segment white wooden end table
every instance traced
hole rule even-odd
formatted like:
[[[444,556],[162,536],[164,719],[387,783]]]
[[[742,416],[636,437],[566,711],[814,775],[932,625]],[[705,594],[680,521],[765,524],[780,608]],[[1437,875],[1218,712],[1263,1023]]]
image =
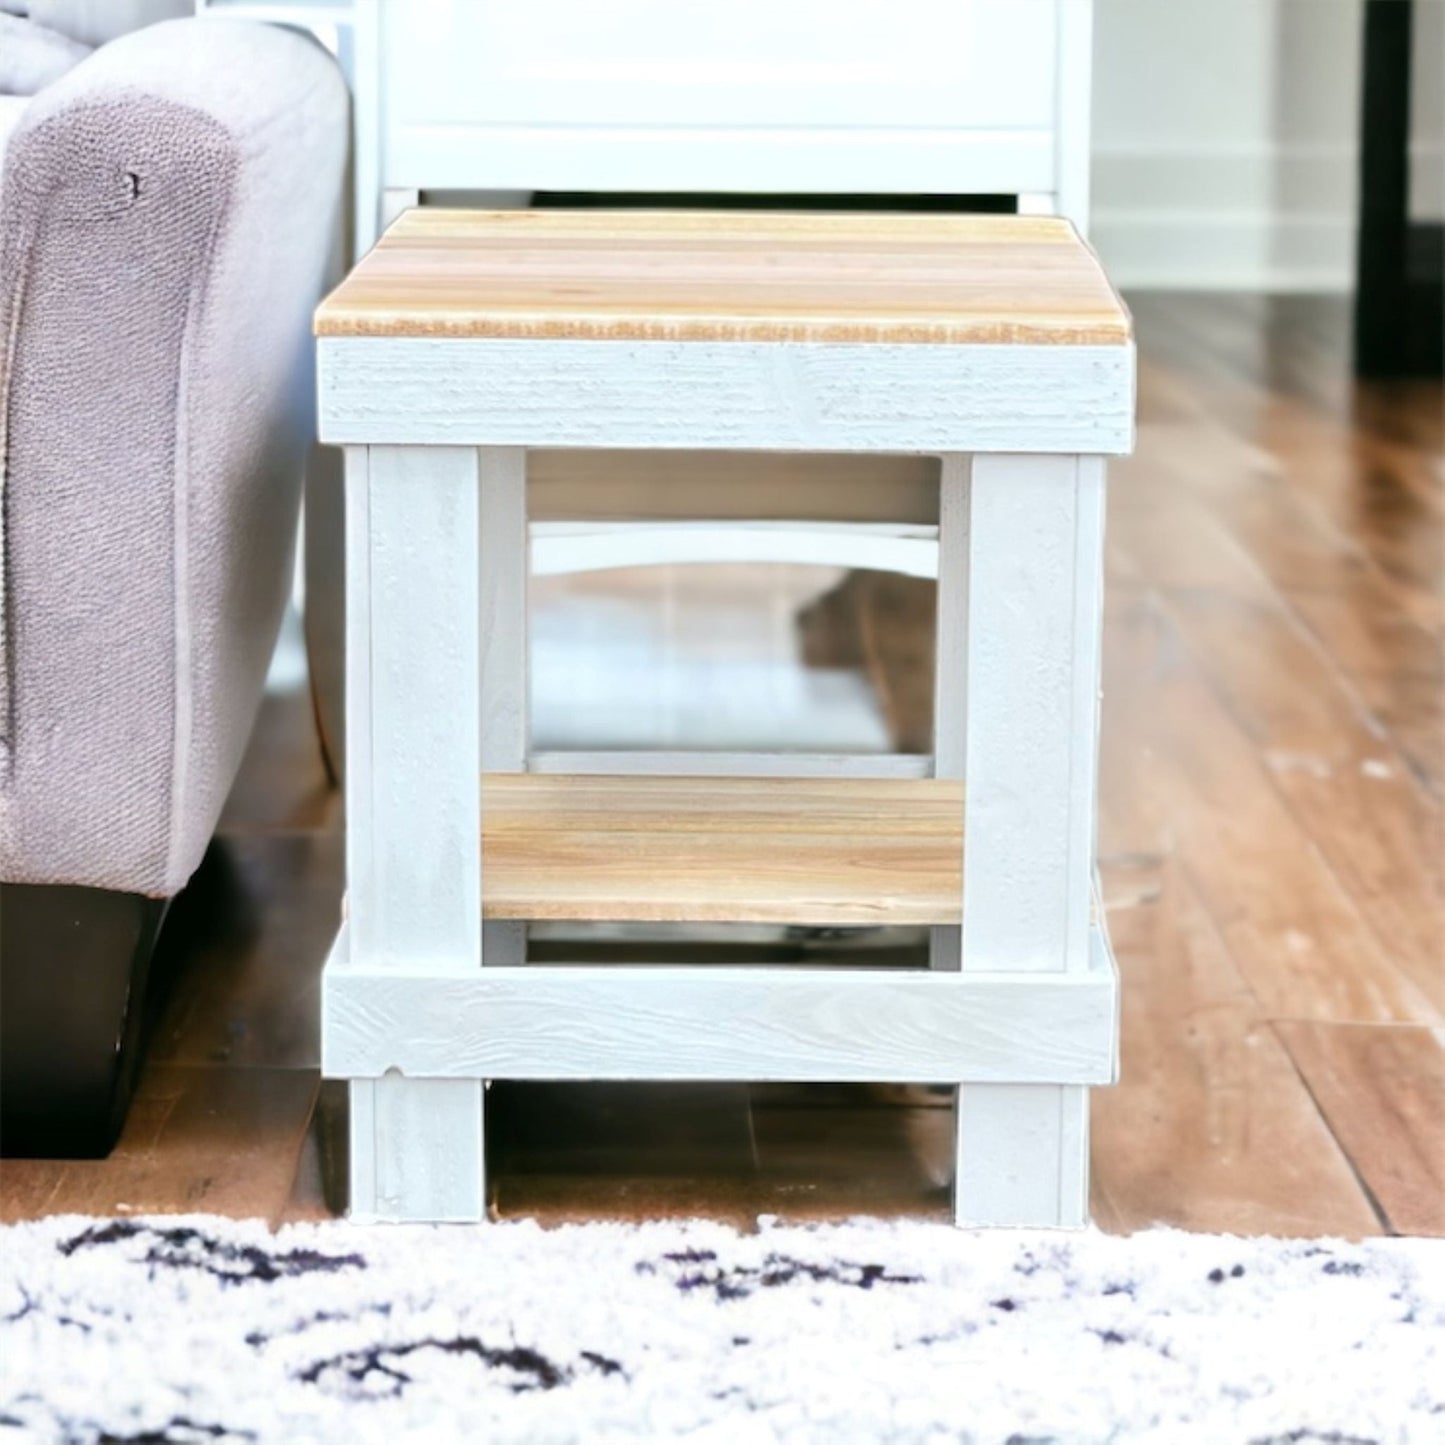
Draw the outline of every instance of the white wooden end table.
[[[1117,1073],[1117,980],[1097,896],[1094,849],[1105,458],[1132,445],[1135,356],[1128,315],[1070,223],[1055,218],[425,210],[406,212],[317,312],[321,437],[346,448],[348,608],[348,910],[324,976],[323,1070],[351,1082],[351,1215],[392,1220],[476,1220],[485,1216],[484,1099],[488,1079],[904,1081],[958,1084],[956,1218],[964,1225],[1082,1225],[1088,1210],[1088,1091]],[[912,776],[824,759],[647,759],[559,774],[529,749],[527,709],[527,452],[542,447],[937,454],[938,634],[934,753]],[[527,962],[529,920],[929,925],[928,969],[544,965]]]

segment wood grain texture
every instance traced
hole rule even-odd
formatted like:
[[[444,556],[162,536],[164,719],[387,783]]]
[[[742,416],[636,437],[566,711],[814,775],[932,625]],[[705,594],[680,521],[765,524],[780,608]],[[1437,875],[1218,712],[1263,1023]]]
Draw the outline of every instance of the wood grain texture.
[[[343,836],[337,831],[231,835],[215,842],[169,916],[153,971],[170,985],[157,993],[157,1009],[146,1055],[153,1063],[185,1066],[314,1069],[319,1065],[320,986],[314,960],[325,956],[340,917],[343,888]]]
[[[122,1136],[111,1156],[103,1160],[5,1160],[0,1167],[0,1221],[49,1213],[106,1216],[159,1213],[205,1213],[277,1221],[286,1206],[318,1087],[316,1072],[308,1069],[185,1067],[156,1063],[146,1069],[131,1107]]]
[[[895,689],[894,698],[907,697],[919,711],[913,722],[900,729],[894,708],[889,727],[895,743],[907,732],[929,740],[935,777],[963,779],[966,761],[968,602],[972,458],[953,453],[942,460],[937,495],[937,564],[932,606],[934,656],[931,679],[919,679],[925,685],[932,681],[932,695],[919,696],[916,689]],[[940,971],[958,971],[962,961],[962,926],[935,926],[930,930],[929,947],[930,968]],[[886,700],[888,674],[872,666],[867,645],[869,630],[864,609],[872,607],[876,615],[879,593],[875,587],[864,587],[854,600],[855,631],[861,659],[869,665],[874,686]],[[842,656],[851,655],[846,634],[841,640]],[[872,631],[882,634],[888,625],[880,621]],[[875,648],[874,659],[885,654]]]
[[[1445,1237],[1445,1030],[1410,1027],[1380,1028],[1281,1021],[1274,1026],[1328,1123],[1396,1233]]]
[[[735,341],[1126,345],[1131,336],[1130,319],[1093,254],[1066,220],[1044,217],[565,211],[467,211],[426,208],[404,213],[316,312],[317,335]]]
[[[348,769],[348,918],[358,954],[415,971],[441,963],[478,967],[482,959],[479,795],[464,783],[484,766],[479,662],[482,655],[481,480],[500,483],[503,496],[487,495],[502,511],[521,502],[521,458],[463,448],[378,448],[348,453],[348,638],[358,649],[348,660],[348,736],[366,741]],[[485,1208],[481,1081],[445,1084],[391,1078],[351,1084],[351,1203],[358,1216],[403,1219],[480,1219]],[[516,714],[521,702],[515,690],[502,690]],[[486,721],[502,735],[505,719],[491,714]],[[500,542],[522,530],[517,517]],[[513,719],[513,757],[521,722]],[[492,639],[503,654],[507,639]]]
[[[1423,789],[1445,805],[1445,684],[1428,674],[1402,673],[1382,676],[1365,674],[1352,679],[1370,710],[1371,719],[1390,737],[1406,759],[1413,775]]]
[[[939,510],[939,460],[929,456],[789,453],[754,453],[742,469],[732,453],[689,450],[587,451],[535,449],[527,454],[528,509],[534,521],[593,519],[656,521],[660,519],[816,520],[936,524]]]
[[[361,1220],[436,1222],[477,1222],[486,1216],[483,1128],[483,1086],[478,1079],[386,1077],[351,1081],[350,1178],[349,1217]]]
[[[1170,596],[1169,610],[1229,709],[1259,749],[1276,787],[1346,886],[1394,964],[1445,1018],[1445,837],[1440,804],[1417,786],[1403,757],[1379,731],[1341,673],[1303,627],[1279,605],[1257,606],[1193,592]]]
[[[833,926],[956,923],[960,917],[963,847],[963,785],[945,779],[701,778],[488,774],[483,783],[484,917],[540,920],[774,922]]]
[[[920,970],[755,968],[712,965],[531,965],[416,977],[374,972],[347,958],[344,933],[326,971],[322,1064],[328,1076],[405,1074],[407,1083],[445,1079],[660,1079],[855,1082],[1108,1083],[1115,1077],[1116,980],[1105,940],[1095,934],[1094,967],[1085,975],[946,974]]]
[[[528,670],[528,588],[532,551],[529,540],[526,456],[520,451],[479,451],[479,629],[482,721],[480,743],[481,766],[491,772],[525,771],[530,740]],[[483,957],[488,964],[518,964],[526,958],[526,924],[499,920],[482,924]]]
[[[1434,1023],[1439,1015],[1405,969],[1385,951],[1359,906],[1278,791],[1266,761],[1200,673],[1199,664],[1158,595],[1116,593],[1111,600],[1104,688],[1102,853],[1181,857],[1239,968],[1262,1004],[1265,1017],[1306,1017],[1333,1021]]]
[[[948,1220],[953,1145],[952,1110],[934,1094],[926,1095],[937,1107],[893,1104],[884,1091],[865,1086],[585,1084],[499,1083],[488,1091],[488,1121],[497,1185],[494,1206],[497,1217],[533,1218],[545,1227],[605,1218],[639,1220],[673,1217],[723,1219],[746,1232],[756,1229],[758,1216],[772,1214],[795,1220],[875,1216]]]
[[[569,338],[396,337],[322,336],[318,342],[319,437],[333,443],[836,452],[1051,452],[1121,454],[1134,446],[1134,346],[854,343],[787,345],[769,342],[580,340]]]
[[[965,643],[940,659],[965,665],[960,699],[940,670],[936,749],[969,778],[968,849],[964,862],[965,907],[960,940],[961,977],[975,970],[1084,971],[1092,963],[1089,899],[1094,850],[1105,471],[1098,457],[978,456],[968,468],[966,529],[965,581],[940,591],[962,615]],[[955,1219],[960,1226],[1078,1227],[1087,1222],[1088,1189],[1088,1093],[1075,1086],[1046,1087],[1022,1075],[993,1084],[959,1090]],[[961,746],[941,731],[961,724],[966,734]],[[937,962],[952,964],[951,948],[939,946]]]
[[[1344,1153],[1327,1127],[1177,860],[1106,862],[1103,879],[1122,983],[1122,1054],[1119,1086],[1093,1094],[1093,1163],[1096,1180],[1124,1231],[1162,1225],[1250,1234],[1358,1236],[1378,1232],[1379,1225]]]
[[[1087,966],[1095,804],[1102,589],[1103,467],[1096,457],[976,456],[971,468],[966,667],[965,767],[969,778],[969,848],[965,869],[962,968],[1079,969]]]
[[[366,480],[353,483],[348,462],[348,512],[365,484],[369,516],[348,537],[348,610],[352,614],[356,648],[350,657],[348,735],[368,741],[364,764],[348,769],[348,902],[357,952],[403,961],[481,960],[478,795],[458,781],[481,773],[481,621],[479,452],[470,448],[373,447],[365,457]]]

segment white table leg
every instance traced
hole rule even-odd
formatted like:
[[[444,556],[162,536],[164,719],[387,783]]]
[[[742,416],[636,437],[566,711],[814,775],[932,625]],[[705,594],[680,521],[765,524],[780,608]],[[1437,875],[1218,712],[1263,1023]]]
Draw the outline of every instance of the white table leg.
[[[967,667],[971,457],[955,454],[942,457],[939,486],[933,751],[935,777],[964,779],[967,708]],[[958,971],[961,965],[961,929],[957,926],[935,926],[929,932],[929,964],[933,970]]]
[[[955,1218],[963,1226],[1083,1227],[1088,1221],[1089,1089],[1080,1085],[971,1085],[959,1089]]]
[[[480,496],[480,634],[482,683],[481,767],[484,773],[526,772],[529,747],[527,605],[529,557],[525,450],[518,448],[482,448],[478,453]],[[489,966],[513,966],[525,963],[526,923],[494,920],[483,924],[483,957]]]
[[[1104,482],[1102,459],[1076,456],[977,455],[968,482],[968,544],[965,770],[967,793],[961,968],[1019,972],[1081,971],[1088,967],[1097,743]],[[1088,1092],[1083,1086],[989,1085],[960,1089],[955,1210],[959,1224],[1080,1225],[1087,1220]]]
[[[415,208],[420,205],[420,192],[417,188],[389,187],[382,190],[380,201],[380,228],[382,232],[406,210]]]
[[[479,781],[482,765],[479,665],[481,654],[479,457],[473,448],[349,448],[347,459],[348,638],[348,906],[351,961],[400,974],[469,971],[482,963]],[[390,1074],[351,1085],[351,1208],[353,1216],[389,1219],[476,1220],[484,1215],[483,1088],[480,1080],[410,1079]]]
[[[1021,215],[1051,215],[1058,214],[1058,204],[1056,192],[1020,192],[1017,197],[1017,212]]]

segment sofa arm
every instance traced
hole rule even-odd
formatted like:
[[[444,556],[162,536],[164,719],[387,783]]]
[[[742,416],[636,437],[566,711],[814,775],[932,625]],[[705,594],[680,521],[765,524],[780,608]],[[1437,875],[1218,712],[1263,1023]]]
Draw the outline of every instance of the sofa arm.
[[[309,316],[323,283],[338,219],[347,133],[347,92],[332,59],[306,36],[245,22],[178,20],[139,31],[102,48],[30,103],[8,146],[0,195],[0,455],[5,459],[0,595],[0,881],[77,884],[164,896],[184,885],[210,838],[251,729],[289,583],[304,453],[313,433]]]

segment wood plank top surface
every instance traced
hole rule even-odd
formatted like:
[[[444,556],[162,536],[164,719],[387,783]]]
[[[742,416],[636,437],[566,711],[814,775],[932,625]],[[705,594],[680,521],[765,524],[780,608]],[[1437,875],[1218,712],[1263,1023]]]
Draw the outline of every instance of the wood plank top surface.
[[[963,847],[963,784],[937,779],[719,778],[488,774],[483,781],[483,915],[489,919],[784,923],[845,926],[955,924],[960,921]]]
[[[1131,320],[1093,253],[1066,220],[1051,217],[660,211],[483,211],[422,208],[405,212],[318,309],[314,325],[319,336],[361,336],[909,344],[1128,344]]]

